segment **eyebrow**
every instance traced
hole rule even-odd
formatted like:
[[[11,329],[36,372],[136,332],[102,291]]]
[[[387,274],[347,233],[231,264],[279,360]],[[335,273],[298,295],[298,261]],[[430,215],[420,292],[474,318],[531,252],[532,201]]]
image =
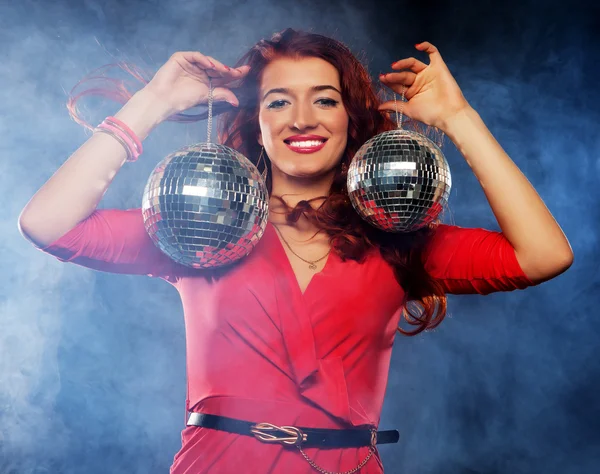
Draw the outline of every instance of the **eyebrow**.
[[[340,91],[336,88],[330,85],[318,85],[310,88],[311,92],[327,90],[333,90],[337,92],[342,95]],[[291,94],[289,89],[285,88],[275,88],[271,89],[265,93],[262,99],[263,101],[270,93],[278,93]]]

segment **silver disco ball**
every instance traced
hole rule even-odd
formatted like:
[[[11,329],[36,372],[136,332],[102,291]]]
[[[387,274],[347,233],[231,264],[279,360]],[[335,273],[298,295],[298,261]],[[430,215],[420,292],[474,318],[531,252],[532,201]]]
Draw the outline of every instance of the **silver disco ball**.
[[[350,200],[357,213],[370,224],[384,231],[391,232],[410,232],[423,227],[435,220],[447,203],[451,188],[451,173],[447,162],[440,148],[425,136],[410,130],[396,129],[379,134],[367,141],[356,153],[349,167],[347,178],[347,187]]]
[[[145,228],[154,243],[167,255],[176,262],[192,268],[211,268],[230,264],[250,253],[265,232],[268,216],[268,194],[266,185],[256,167],[240,153],[226,146],[210,143],[201,143],[185,147],[171,154],[155,167],[146,185],[143,196],[142,211]]]

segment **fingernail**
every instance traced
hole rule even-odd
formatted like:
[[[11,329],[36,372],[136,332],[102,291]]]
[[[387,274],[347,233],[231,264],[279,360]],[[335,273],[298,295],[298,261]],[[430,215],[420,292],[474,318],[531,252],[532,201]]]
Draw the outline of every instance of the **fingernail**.
[[[224,67],[229,71],[231,68],[225,65]]]

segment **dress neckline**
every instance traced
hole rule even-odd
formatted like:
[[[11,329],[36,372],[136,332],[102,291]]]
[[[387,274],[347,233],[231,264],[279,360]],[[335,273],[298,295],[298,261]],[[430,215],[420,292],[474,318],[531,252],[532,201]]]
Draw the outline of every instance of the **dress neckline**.
[[[281,261],[281,267],[291,281],[291,285],[299,294],[303,299],[318,279],[324,274],[329,271],[334,259],[336,258],[335,252],[332,250],[327,257],[325,264],[322,270],[313,274],[307,286],[303,292],[301,289],[300,284],[293,269],[291,262],[283,246],[284,244],[281,240],[273,224],[269,221],[267,221],[266,231],[269,235],[270,238],[274,240],[273,247],[276,254]]]

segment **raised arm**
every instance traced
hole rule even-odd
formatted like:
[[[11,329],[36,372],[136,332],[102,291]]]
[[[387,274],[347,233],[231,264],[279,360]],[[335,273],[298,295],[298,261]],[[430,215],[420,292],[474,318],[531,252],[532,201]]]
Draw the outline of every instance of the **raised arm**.
[[[416,48],[427,53],[430,59],[429,66],[414,58],[403,59],[391,65],[397,72],[381,76],[382,82],[397,92],[404,92],[408,102],[403,104],[404,113],[414,119],[442,130],[452,140],[471,168],[479,181],[506,240],[513,248],[520,268],[530,281],[537,284],[555,277],[567,270],[573,262],[573,253],[569,242],[558,224],[532,185],[504,151],[475,111],[466,100],[442,58],[437,48],[429,42],[417,44]],[[380,105],[380,110],[393,110],[394,102],[390,101]]]
[[[19,219],[19,227],[23,235],[41,249],[54,242],[92,214],[115,176],[126,161],[126,151],[119,141],[103,133],[96,133],[82,145],[36,193],[23,210]],[[133,96],[114,117],[125,123],[142,141],[161,122],[171,115],[206,102],[210,76],[215,87],[214,100],[225,100],[237,106],[237,99],[232,91],[222,86],[243,77],[248,71],[247,67],[230,69],[217,61],[198,52],[177,52],[161,68],[147,86]]]
[[[24,208],[19,219],[19,227],[23,235],[39,248],[43,248],[55,241],[92,214],[118,172],[125,163],[127,156],[125,148],[115,138],[103,133],[95,133],[78,149],[69,158],[36,193]],[[152,130],[156,126],[168,116],[168,108],[155,95],[151,90],[143,89],[130,99],[114,117],[127,124],[141,140],[145,139]]]

